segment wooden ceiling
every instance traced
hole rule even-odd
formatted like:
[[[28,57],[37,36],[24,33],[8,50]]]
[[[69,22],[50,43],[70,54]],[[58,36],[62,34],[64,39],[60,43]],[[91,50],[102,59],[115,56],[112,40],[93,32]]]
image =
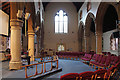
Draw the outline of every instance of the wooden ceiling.
[[[1,2],[0,0],[0,9],[9,15],[10,13],[10,2],[7,1],[9,0],[4,0],[4,2]]]

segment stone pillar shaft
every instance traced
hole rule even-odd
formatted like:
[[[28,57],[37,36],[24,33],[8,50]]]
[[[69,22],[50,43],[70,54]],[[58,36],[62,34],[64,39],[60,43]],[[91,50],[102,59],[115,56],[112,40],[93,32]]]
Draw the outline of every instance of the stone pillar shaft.
[[[96,42],[97,46],[96,44],[97,49],[97,53],[102,53],[102,34],[98,34],[97,32],[96,36],[97,40],[96,38],[97,42],[96,40],[97,44]]]
[[[21,28],[23,25],[23,21],[16,19],[12,19],[11,21],[10,19],[11,33],[11,60],[9,66],[10,69],[20,69],[21,65],[22,67],[21,56]]]
[[[28,51],[30,49],[29,54],[30,58],[31,56],[30,61],[34,61],[34,32],[30,31],[32,32],[28,32]]]
[[[40,41],[39,43],[40,37],[39,36],[41,35],[37,35],[37,43],[36,54],[35,56],[38,57],[40,57],[39,48],[40,50]]]

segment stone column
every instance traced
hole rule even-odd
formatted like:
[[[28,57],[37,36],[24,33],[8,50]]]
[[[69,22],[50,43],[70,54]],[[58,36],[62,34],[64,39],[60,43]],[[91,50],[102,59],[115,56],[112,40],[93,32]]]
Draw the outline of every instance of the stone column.
[[[32,31],[28,31],[28,51],[30,49],[29,54],[30,58],[31,56],[30,61],[34,61],[34,37],[35,33]]]
[[[118,27],[119,33],[118,44],[118,56],[120,56],[120,21],[119,19]]]
[[[83,28],[84,32],[84,52],[86,52],[86,34],[85,36],[86,31],[85,27]]]
[[[79,39],[78,38],[79,46],[79,52],[82,52],[82,37],[78,37]]]
[[[20,69],[22,65],[21,58],[21,28],[23,25],[23,21],[16,19],[12,19],[10,20],[11,32],[11,60],[9,64],[9,69]]]
[[[88,51],[87,50],[86,41],[86,36],[84,36],[84,52]]]
[[[86,36],[86,52],[90,52],[90,38],[89,40],[90,36],[89,34],[84,35]]]
[[[96,43],[97,45],[96,44],[97,52],[98,53],[102,53],[102,33],[96,33],[96,41],[97,39]]]
[[[120,56],[120,9],[119,11],[120,7],[120,2],[119,0],[118,9],[118,18],[119,22],[118,25],[119,33],[118,46],[118,56]]]
[[[40,49],[40,41],[39,43],[40,37],[39,36],[41,35],[37,35],[37,44],[36,53],[35,57],[38,57],[39,59],[40,55],[39,51]]]

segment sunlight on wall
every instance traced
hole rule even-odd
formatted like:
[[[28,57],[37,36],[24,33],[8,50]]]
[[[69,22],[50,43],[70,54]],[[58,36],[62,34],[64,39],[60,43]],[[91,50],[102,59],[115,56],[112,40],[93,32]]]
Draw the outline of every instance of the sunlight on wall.
[[[8,15],[1,10],[0,11],[0,25],[1,23],[0,28],[0,34],[7,35],[8,37],[8,33],[9,21],[9,15]]]

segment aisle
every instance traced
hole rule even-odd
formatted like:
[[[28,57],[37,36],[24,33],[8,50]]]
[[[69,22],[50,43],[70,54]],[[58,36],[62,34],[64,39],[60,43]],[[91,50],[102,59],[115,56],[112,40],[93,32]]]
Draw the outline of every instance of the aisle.
[[[68,73],[79,73],[87,71],[94,71],[96,70],[90,67],[90,66],[83,63],[82,60],[78,61],[72,60],[65,60],[59,59],[59,67],[62,67],[62,71],[52,75],[48,76],[42,80],[51,79],[51,80],[54,79],[60,78],[60,76]]]

